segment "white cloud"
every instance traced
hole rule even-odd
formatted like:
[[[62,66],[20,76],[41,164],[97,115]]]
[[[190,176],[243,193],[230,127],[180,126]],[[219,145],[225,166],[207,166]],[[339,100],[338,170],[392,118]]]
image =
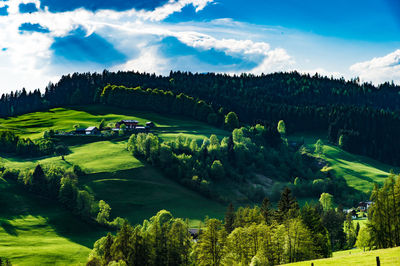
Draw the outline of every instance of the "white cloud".
[[[8,16],[0,16],[0,76],[1,82],[0,93],[25,87],[29,89],[42,88],[50,81],[54,81],[64,73],[79,71],[97,71],[100,66],[90,65],[83,69],[81,65],[73,68],[52,65],[52,52],[50,48],[56,37],[62,37],[78,27],[84,27],[89,35],[96,31],[100,35],[104,35],[116,42],[116,47],[123,46],[129,51],[128,46],[137,46],[141,51],[141,55],[138,59],[132,60],[120,67],[125,68],[136,66],[140,69],[152,72],[162,69],[154,64],[155,58],[158,54],[154,52],[154,48],[149,49],[145,46],[139,47],[134,40],[129,44],[124,43],[124,39],[131,39],[141,33],[141,26],[146,25],[147,32],[143,32],[149,35],[168,35],[168,31],[162,28],[157,22],[162,20],[174,13],[181,11],[186,5],[193,5],[196,11],[200,11],[214,0],[171,0],[166,4],[151,11],[138,11],[134,9],[120,12],[111,10],[101,10],[93,12],[81,8],[73,11],[53,13],[46,8],[37,12],[24,14],[19,13],[19,4],[34,3],[39,9],[40,5],[40,0],[15,0],[6,2],[8,6]],[[49,33],[28,32],[21,34],[18,27],[24,23],[37,23],[44,27],[49,29]],[[137,32],[126,30],[134,28],[139,30]],[[146,64],[145,55],[149,56]],[[157,60],[161,63],[168,64],[164,61]],[[155,68],[151,71],[150,66]]]
[[[388,81],[393,81],[398,84],[400,84],[400,49],[382,57],[376,57],[368,61],[356,63],[349,68],[355,75],[359,76],[361,80],[367,82],[371,81],[376,84],[382,83]]]
[[[294,59],[283,49],[282,48],[278,48],[267,52],[266,56],[262,62],[261,64],[251,70],[250,71],[250,72],[255,74],[268,73],[278,71],[288,71],[292,69],[295,63]]]
[[[182,9],[184,7],[191,4],[195,7],[196,12],[198,12],[202,10],[206,7],[206,5],[213,2],[215,0],[177,0],[179,1],[170,0],[168,3],[162,6],[158,7],[153,11],[148,11],[140,12],[139,16],[147,20],[155,21],[159,21],[163,20],[169,16],[170,15],[176,12],[180,12]]]
[[[131,60],[123,64],[115,66],[111,68],[112,71],[116,71],[120,70],[127,71],[133,71],[131,70],[142,72],[162,74],[167,74],[171,70],[167,66],[169,65],[169,61],[158,54],[157,47],[155,46],[149,47],[143,46],[141,50],[142,52],[139,57]]]

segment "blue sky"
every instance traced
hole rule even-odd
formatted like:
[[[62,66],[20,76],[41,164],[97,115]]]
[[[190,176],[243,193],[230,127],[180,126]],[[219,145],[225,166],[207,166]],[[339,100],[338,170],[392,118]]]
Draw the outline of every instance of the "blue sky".
[[[247,72],[256,74],[296,70],[300,72],[350,78],[358,76],[363,80],[377,84],[386,81],[393,81],[400,84],[400,5],[397,0],[338,0],[334,1],[296,0],[255,0],[249,1],[227,0],[159,0],[155,1],[103,0],[94,1],[86,0],[0,0],[0,92],[6,92],[24,87],[28,89],[43,88],[51,81],[57,81],[61,75],[74,72],[112,70],[135,70],[165,74],[172,70],[200,72],[221,72],[233,74]]]

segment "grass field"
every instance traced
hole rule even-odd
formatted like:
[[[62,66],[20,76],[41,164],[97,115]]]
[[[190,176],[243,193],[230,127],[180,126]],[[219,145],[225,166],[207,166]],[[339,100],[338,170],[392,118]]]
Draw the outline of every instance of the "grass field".
[[[64,209],[51,201],[28,193],[17,185],[0,179],[0,256],[6,257],[10,259],[13,265],[69,265],[84,264],[93,245],[94,241],[106,233],[103,229],[97,226],[88,224],[76,218]]]
[[[112,208],[112,214],[118,216],[126,217],[133,223],[142,223],[143,219],[148,219],[161,209],[169,210],[176,217],[189,218],[190,226],[195,227],[199,225],[200,220],[204,220],[206,215],[217,218],[223,218],[226,207],[214,201],[208,199],[166,178],[158,171],[153,168],[147,166],[143,166],[134,169],[118,171],[111,173],[99,173],[86,176],[81,179],[81,182],[88,190],[93,192],[97,198],[102,199],[109,203]]]
[[[91,126],[98,126],[103,118],[107,123],[114,123],[124,119],[138,120],[141,125],[148,121],[154,122],[157,127],[155,132],[160,134],[160,137],[167,139],[176,136],[176,134],[181,133],[194,138],[201,138],[215,134],[219,136],[226,136],[228,132],[211,126],[207,124],[179,116],[174,116],[170,115],[166,116],[147,112],[135,111],[102,105],[88,105],[90,106],[67,108],[55,108],[48,111],[25,114],[20,116],[0,119],[0,130],[12,130],[22,137],[28,137],[33,139],[37,139],[43,136],[43,132],[50,129],[62,131],[72,131],[74,125],[78,125],[83,128]]]
[[[112,215],[128,218],[132,224],[140,223],[154,215],[161,209],[167,209],[176,217],[188,218],[191,227],[197,227],[206,216],[222,218],[225,211],[225,207],[194,192],[164,177],[160,172],[136,159],[126,149],[127,140],[102,140],[91,142],[84,139],[72,139],[71,153],[62,160],[60,156],[29,159],[2,154],[0,158],[0,165],[16,169],[32,169],[39,163],[43,166],[53,165],[68,168],[75,164],[79,165],[89,174],[81,178],[80,184],[93,193],[97,199],[104,199],[112,208]],[[85,262],[95,240],[104,235],[104,229],[88,224],[78,219],[58,204],[30,194],[15,184],[0,180],[0,255],[11,259],[13,264],[32,265],[56,264],[65,265],[72,265]],[[106,106],[95,105],[70,109],[66,108],[58,108],[43,112],[38,112],[0,120],[0,130],[12,130],[21,136],[35,139],[42,138],[44,130],[72,131],[73,125],[78,124],[82,127],[97,126],[102,118],[108,123],[114,123],[123,119],[136,119],[142,124],[152,120],[157,126],[153,132],[164,140],[170,140],[179,134],[199,140],[212,134],[222,137],[227,136],[228,132],[203,123],[180,117],[169,116],[125,110]]]
[[[343,177],[346,181],[348,185],[356,189],[367,193],[372,190],[375,182],[382,184],[389,174],[392,168],[397,173],[400,169],[394,167],[380,162],[367,157],[349,153],[336,146],[328,144],[325,136],[321,134],[317,134],[311,135],[306,133],[300,134],[300,133],[288,138],[296,139],[303,138],[306,146],[312,150],[315,143],[319,138],[324,142],[322,158],[324,158],[334,170],[335,175]]]
[[[63,161],[60,156],[35,159],[28,159],[6,156],[0,157],[0,162],[6,167],[17,169],[32,169],[39,163],[43,166],[47,166],[52,165],[69,168],[74,164],[80,165],[86,172],[91,173],[115,171],[133,168],[142,166],[143,164],[134,157],[127,151],[126,147],[127,141],[99,141],[70,147],[71,153],[65,156],[65,160]]]
[[[373,266],[377,265],[376,262],[376,257],[379,256],[380,260],[382,266],[395,266],[400,265],[400,247],[396,247],[398,248],[385,249],[370,251],[363,252],[362,250],[358,249],[336,252],[334,253],[332,258],[301,262],[289,264],[284,265],[297,266],[310,266],[312,261],[314,264],[314,266],[335,265],[352,265]]]

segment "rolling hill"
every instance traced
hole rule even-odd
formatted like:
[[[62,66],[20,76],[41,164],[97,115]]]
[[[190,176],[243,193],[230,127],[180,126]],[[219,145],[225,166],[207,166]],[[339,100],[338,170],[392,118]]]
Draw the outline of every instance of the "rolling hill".
[[[75,164],[80,165],[87,173],[80,181],[80,185],[94,194],[96,198],[105,200],[112,207],[112,215],[128,218],[131,223],[136,224],[152,216],[161,209],[167,209],[179,217],[188,218],[191,226],[197,227],[206,215],[222,218],[225,206],[204,197],[163,176],[160,172],[133,157],[126,149],[127,138],[112,140],[104,140],[99,137],[98,141],[74,140],[70,147],[71,153],[65,156],[65,161],[58,156],[50,156],[38,158],[22,158],[5,154],[0,154],[0,163],[3,167],[18,169],[33,169],[38,163],[45,167],[52,165],[68,168]],[[28,193],[16,184],[0,180],[0,222],[0,255],[11,259],[13,264],[52,264],[56,262],[64,265],[85,262],[95,240],[105,234],[105,228],[88,225],[57,204]],[[36,139],[41,138],[44,131],[52,129],[60,131],[72,131],[73,125],[78,124],[82,127],[97,126],[103,118],[108,123],[114,123],[123,119],[134,119],[143,124],[147,121],[153,121],[157,126],[153,133],[166,141],[180,134],[200,141],[203,137],[215,134],[220,137],[226,136],[228,132],[203,123],[180,117],[168,116],[142,112],[135,112],[117,108],[98,105],[84,107],[70,108],[59,108],[4,119],[0,119],[0,130],[12,130],[21,136]]]

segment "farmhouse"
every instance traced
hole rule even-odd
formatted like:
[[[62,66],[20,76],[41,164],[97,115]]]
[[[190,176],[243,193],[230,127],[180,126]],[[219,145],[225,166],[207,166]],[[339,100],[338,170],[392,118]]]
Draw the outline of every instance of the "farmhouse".
[[[141,126],[136,126],[134,129],[135,132],[147,132],[148,131],[148,127],[146,126],[147,127]]]
[[[122,120],[118,122],[115,125],[116,128],[121,128],[119,127],[123,124],[125,125],[127,129],[133,129],[137,127],[135,126],[137,126],[139,122],[135,120]]]
[[[99,133],[99,129],[97,127],[93,126],[92,127],[88,127],[85,131],[87,136],[88,135],[95,135]]]
[[[153,128],[151,127],[155,127],[155,124],[153,122],[149,121],[150,122],[146,122],[146,127]]]
[[[76,128],[74,132],[73,133],[77,135],[82,135],[86,134],[86,129],[84,128]]]
[[[357,208],[361,211],[367,211],[369,208],[373,203],[374,202],[368,201],[365,202],[363,201],[359,203]]]

